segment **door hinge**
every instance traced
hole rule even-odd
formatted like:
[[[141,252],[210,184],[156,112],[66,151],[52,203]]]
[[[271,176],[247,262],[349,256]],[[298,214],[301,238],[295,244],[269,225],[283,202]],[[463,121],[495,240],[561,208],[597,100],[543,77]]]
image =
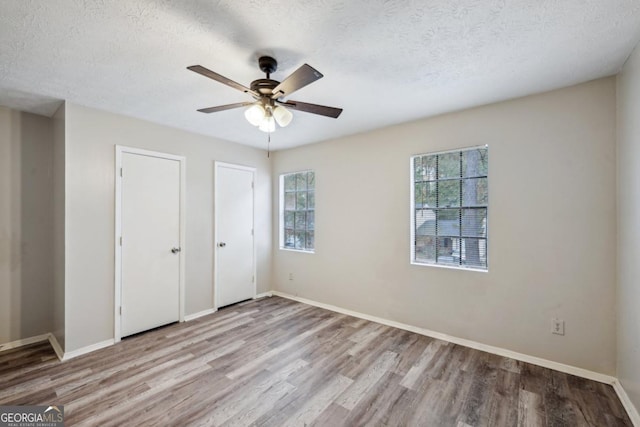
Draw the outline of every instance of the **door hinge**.
[[[252,276],[252,283],[256,282],[255,281],[255,276],[256,275]]]
[[[120,315],[122,315],[122,305],[121,307],[120,305],[119,310]]]
[[[252,180],[251,184],[251,188],[254,189],[254,183]]]
[[[120,177],[123,177],[123,168],[120,168]]]
[[[120,236],[119,241],[120,246],[122,246],[123,239],[122,236]]]
[[[254,229],[251,229],[251,234],[253,237],[254,233]]]

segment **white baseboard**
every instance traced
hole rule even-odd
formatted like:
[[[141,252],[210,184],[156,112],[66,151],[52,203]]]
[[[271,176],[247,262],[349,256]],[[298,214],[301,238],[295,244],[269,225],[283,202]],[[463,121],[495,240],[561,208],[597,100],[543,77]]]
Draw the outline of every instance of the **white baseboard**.
[[[48,336],[48,340],[53,349],[56,354],[56,355],[60,361],[64,360],[64,352],[57,339],[53,333],[49,333]]]
[[[217,308],[213,308],[205,310],[193,314],[187,315],[184,317],[184,321],[188,322],[207,315],[217,312]],[[253,299],[257,299],[265,297],[271,297],[273,293],[269,292],[264,292],[266,293],[261,293],[254,296]]]
[[[357,312],[328,304],[318,302],[304,298],[299,297],[278,291],[272,291],[273,295],[279,296],[336,312],[367,320],[416,333],[449,342],[463,346],[510,358],[573,375],[607,384],[613,385],[616,380],[615,377],[545,359],[520,353],[502,348],[484,344],[470,340],[452,336],[438,332],[370,315]]]
[[[187,315],[183,318],[186,322],[194,320],[200,317],[202,317],[216,312],[218,310],[214,308],[210,309],[204,310],[193,314]]]
[[[57,356],[60,361],[64,360],[65,355],[55,336],[51,333],[44,334],[19,340],[0,345],[0,351],[3,351],[28,345],[36,343],[48,341],[52,347]]]
[[[616,392],[628,415],[632,422],[635,427],[640,427],[640,414],[635,406],[627,394],[622,385],[618,379],[616,379],[613,384],[613,387]]]
[[[13,341],[4,344],[0,344],[0,351],[5,351],[11,349],[20,347],[36,343],[46,341],[49,339],[49,333],[45,334]]]
[[[89,353],[93,352],[112,345],[115,343],[114,339],[111,339],[100,342],[75,350],[64,353],[62,360],[65,361]]]

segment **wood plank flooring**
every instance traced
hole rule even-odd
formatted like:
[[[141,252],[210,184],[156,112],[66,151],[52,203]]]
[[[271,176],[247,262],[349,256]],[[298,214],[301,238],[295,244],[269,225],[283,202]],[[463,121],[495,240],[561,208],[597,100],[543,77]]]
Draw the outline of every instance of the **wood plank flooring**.
[[[48,344],[42,343],[0,353],[0,405],[60,404],[65,406],[66,425],[111,426],[418,426],[632,426],[612,387],[588,380],[280,298],[274,296],[233,306],[191,322],[176,324],[124,340],[117,345],[65,362],[59,362]]]

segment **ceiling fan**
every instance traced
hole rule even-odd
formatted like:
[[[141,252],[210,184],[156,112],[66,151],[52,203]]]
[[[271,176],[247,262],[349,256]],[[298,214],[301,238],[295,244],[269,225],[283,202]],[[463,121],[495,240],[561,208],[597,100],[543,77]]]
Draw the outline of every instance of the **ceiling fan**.
[[[343,110],[338,108],[283,99],[296,91],[323,77],[323,75],[308,64],[304,64],[281,82],[271,79],[270,75],[277,70],[277,62],[273,57],[263,56],[258,59],[260,69],[266,74],[266,79],[258,79],[251,82],[250,87],[246,87],[200,65],[194,65],[186,68],[190,70],[248,94],[254,98],[254,102],[243,102],[212,107],[196,110],[205,113],[211,113],[235,108],[248,107],[245,111],[245,117],[253,125],[265,132],[272,132],[276,130],[276,123],[281,127],[285,127],[291,122],[293,115],[288,109],[320,115],[337,119]]]

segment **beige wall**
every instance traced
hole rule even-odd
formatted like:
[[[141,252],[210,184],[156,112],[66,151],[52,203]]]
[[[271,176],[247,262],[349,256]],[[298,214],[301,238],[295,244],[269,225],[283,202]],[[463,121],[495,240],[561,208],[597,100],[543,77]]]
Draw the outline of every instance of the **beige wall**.
[[[53,216],[52,220],[53,244],[52,258],[53,262],[53,303],[52,307],[53,315],[51,331],[64,351],[65,344],[65,224],[65,106],[63,103],[52,117],[53,147]]]
[[[316,253],[312,255],[278,250],[278,193],[274,190],[274,287],[278,290],[322,302],[606,374],[615,374],[615,268],[616,264],[615,79],[607,78],[565,89],[391,127],[328,142],[277,152],[273,157],[273,188],[278,189],[278,174],[312,168],[316,173]],[[478,145],[489,144],[489,273],[409,265],[409,159],[411,155]],[[566,336],[551,335],[551,319],[558,316],[566,321]]]
[[[53,210],[52,189],[52,160],[51,119],[0,107],[0,344],[49,332],[52,315],[51,303],[52,299],[52,215]]]
[[[617,114],[618,120],[618,286],[618,336],[617,359],[618,378],[637,409],[640,410],[640,238],[640,166],[640,49],[636,48],[618,78],[617,92],[618,96]]]
[[[113,338],[114,284],[114,163],[116,144],[186,156],[186,314],[193,314],[212,307],[213,271],[213,220],[214,160],[257,167],[256,198],[257,287],[259,293],[271,289],[271,200],[270,163],[265,151],[222,141],[135,119],[67,103],[66,110],[66,335],[66,352]]]

